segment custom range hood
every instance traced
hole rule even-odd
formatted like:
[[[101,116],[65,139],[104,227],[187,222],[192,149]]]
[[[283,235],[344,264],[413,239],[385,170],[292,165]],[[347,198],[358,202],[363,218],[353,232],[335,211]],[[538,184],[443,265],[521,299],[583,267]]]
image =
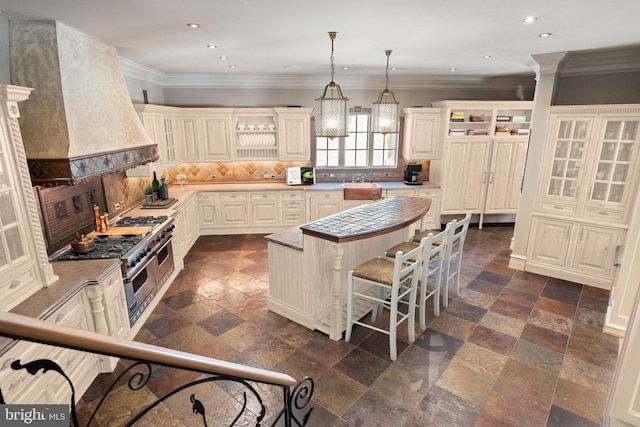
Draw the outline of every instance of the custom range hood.
[[[95,38],[77,31],[57,21],[23,20],[11,20],[10,25],[10,71],[12,84],[34,89],[29,99],[21,105],[20,125],[33,185],[67,185],[85,182],[93,178],[116,172],[157,160],[157,146],[146,133],[135,111],[128,93],[115,48]]]

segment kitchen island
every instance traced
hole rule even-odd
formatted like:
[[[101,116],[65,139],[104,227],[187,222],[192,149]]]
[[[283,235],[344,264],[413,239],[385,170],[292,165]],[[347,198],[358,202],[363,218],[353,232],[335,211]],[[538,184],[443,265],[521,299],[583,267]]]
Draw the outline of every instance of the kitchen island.
[[[366,260],[382,255],[386,249],[409,238],[412,231],[410,226],[425,216],[431,204],[431,199],[397,196],[374,203],[360,206],[281,232],[267,236],[269,257],[269,286],[268,309],[311,329],[315,329],[327,334],[333,340],[340,340],[345,329],[348,271]]]

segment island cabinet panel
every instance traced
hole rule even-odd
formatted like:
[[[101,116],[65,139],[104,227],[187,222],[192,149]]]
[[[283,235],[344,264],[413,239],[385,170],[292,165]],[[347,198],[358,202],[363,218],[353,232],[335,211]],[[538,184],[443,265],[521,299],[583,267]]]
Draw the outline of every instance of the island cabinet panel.
[[[268,309],[303,325],[326,333],[333,341],[341,338],[346,326],[347,279],[349,271],[365,261],[382,255],[386,249],[409,238],[412,225],[426,214],[431,201],[416,197],[396,197],[371,204],[362,205],[329,217],[307,223],[300,227],[266,236],[269,243],[269,286]],[[372,217],[379,218],[376,222],[366,221]],[[367,314],[361,311],[360,316]]]

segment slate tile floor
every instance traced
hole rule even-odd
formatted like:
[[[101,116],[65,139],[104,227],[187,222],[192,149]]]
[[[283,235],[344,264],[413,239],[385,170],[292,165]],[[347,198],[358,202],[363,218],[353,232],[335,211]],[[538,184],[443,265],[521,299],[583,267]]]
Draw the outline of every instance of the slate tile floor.
[[[389,360],[387,336],[364,328],[355,329],[351,343],[330,341],[324,334],[306,329],[267,310],[268,278],[267,245],[262,235],[201,236],[185,260],[186,266],[137,336],[135,340],[287,373],[298,379],[308,374],[316,380],[311,426],[563,426],[599,426],[617,358],[618,340],[601,332],[608,298],[608,291],[509,269],[509,242],[514,229],[510,226],[478,228],[471,226],[467,238],[462,273],[462,291],[435,320],[431,314],[429,327],[410,345],[404,327],[398,344],[399,358],[393,363]],[[121,425],[121,416],[196,374],[162,372],[161,378],[153,380],[137,395],[121,389],[95,425]],[[202,425],[200,418],[192,413],[189,403],[166,402],[142,425]],[[216,387],[205,396],[208,406],[217,406],[220,414],[213,425],[226,425],[239,404],[231,395],[238,392],[235,387]],[[98,377],[79,405],[84,413],[94,406],[99,395],[124,367],[122,361],[114,373]]]

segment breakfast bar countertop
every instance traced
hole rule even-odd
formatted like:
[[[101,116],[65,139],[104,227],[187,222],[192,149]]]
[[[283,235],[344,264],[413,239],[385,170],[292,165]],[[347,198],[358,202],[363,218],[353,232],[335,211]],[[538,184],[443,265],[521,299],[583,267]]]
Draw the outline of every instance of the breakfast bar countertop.
[[[308,223],[300,227],[303,233],[327,240],[333,241],[338,243],[368,238],[379,234],[397,230],[417,221],[427,213],[431,204],[431,199],[401,196],[395,196],[373,203],[363,205]]]

